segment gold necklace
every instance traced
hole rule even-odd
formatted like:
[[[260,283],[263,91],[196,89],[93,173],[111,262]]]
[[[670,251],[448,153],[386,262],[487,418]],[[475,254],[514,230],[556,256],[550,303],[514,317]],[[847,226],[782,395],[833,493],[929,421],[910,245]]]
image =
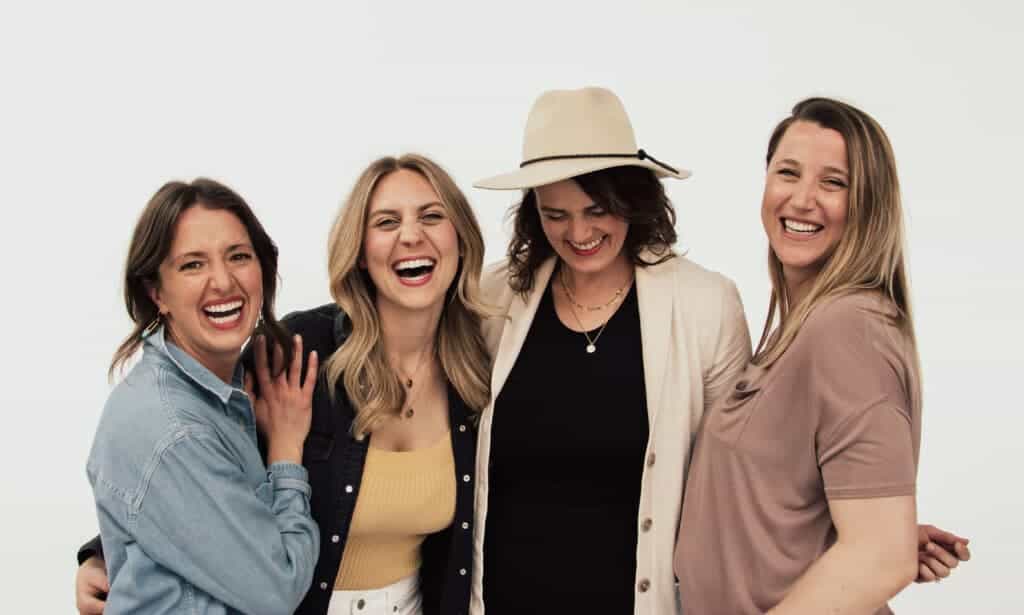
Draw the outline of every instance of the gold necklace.
[[[564,270],[560,269],[559,276],[559,280],[571,304],[580,310],[595,311],[600,311],[608,308],[621,298],[626,288],[628,288],[629,284],[619,288],[615,292],[613,296],[608,302],[603,305],[597,306],[584,306],[577,301],[574,295],[565,282],[564,277]],[[630,277],[630,282],[633,280]]]
[[[403,412],[398,413],[400,417],[411,418],[415,415],[415,411],[412,405],[421,390],[417,390],[414,396],[412,389],[414,385],[414,378],[418,378],[419,372],[426,363],[424,359],[433,352],[422,351],[416,368],[411,377],[405,375],[399,367],[394,368],[404,380],[403,384],[408,388],[407,396],[408,408]]]
[[[609,315],[599,329],[595,336],[591,338],[581,319],[576,311],[576,305],[579,305],[571,298],[571,294],[564,279],[564,272],[560,270],[559,280],[566,294],[570,299],[570,310],[587,341],[586,352],[590,354],[596,353],[596,344],[602,334],[610,321],[613,314]],[[619,289],[613,301],[621,295],[621,289]],[[579,306],[582,310],[584,306]]]

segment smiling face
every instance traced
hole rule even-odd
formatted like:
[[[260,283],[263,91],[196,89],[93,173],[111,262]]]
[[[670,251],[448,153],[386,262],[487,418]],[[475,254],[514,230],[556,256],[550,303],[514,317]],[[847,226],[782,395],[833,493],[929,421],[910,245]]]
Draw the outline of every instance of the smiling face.
[[[603,205],[596,203],[573,179],[569,179],[534,188],[543,231],[548,241],[560,259],[575,273],[592,274],[608,270],[610,265],[626,257],[622,249],[630,226],[624,219],[612,215]]]
[[[845,141],[840,133],[811,122],[795,121],[786,131],[768,165],[761,212],[762,220],[772,250],[782,264],[787,286],[791,289],[804,285],[815,277],[835,250],[846,228],[849,193],[849,173]]]
[[[149,289],[150,297],[164,316],[170,339],[183,350],[219,376],[230,375],[238,358],[241,348],[254,330],[263,300],[262,270],[245,227],[236,215],[226,210],[205,208],[201,203],[187,208],[178,218],[169,252],[159,268],[159,284]]]
[[[413,311],[443,309],[446,293],[455,278],[459,264],[459,245],[457,233],[446,208],[427,179],[415,171],[400,169],[380,178],[370,199],[360,265],[366,269],[376,289],[378,309],[396,308]]]

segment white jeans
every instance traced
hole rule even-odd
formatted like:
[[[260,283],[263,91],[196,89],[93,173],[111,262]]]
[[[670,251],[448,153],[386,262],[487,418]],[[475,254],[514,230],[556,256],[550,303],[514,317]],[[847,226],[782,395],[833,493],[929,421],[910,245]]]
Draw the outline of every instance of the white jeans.
[[[368,590],[334,590],[328,606],[327,615],[422,615],[422,606],[418,583],[418,575],[415,574],[383,588]]]

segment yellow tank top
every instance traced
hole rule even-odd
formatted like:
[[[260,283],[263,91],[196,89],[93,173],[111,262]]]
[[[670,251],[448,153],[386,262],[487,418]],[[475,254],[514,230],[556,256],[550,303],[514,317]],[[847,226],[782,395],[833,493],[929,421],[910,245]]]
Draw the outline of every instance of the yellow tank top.
[[[456,492],[455,470],[450,431],[437,442],[430,446],[412,451],[398,452],[369,448],[344,552],[334,588],[340,590],[363,590],[380,588],[396,582],[417,572],[421,562],[420,547],[426,536],[448,527],[454,519]]]

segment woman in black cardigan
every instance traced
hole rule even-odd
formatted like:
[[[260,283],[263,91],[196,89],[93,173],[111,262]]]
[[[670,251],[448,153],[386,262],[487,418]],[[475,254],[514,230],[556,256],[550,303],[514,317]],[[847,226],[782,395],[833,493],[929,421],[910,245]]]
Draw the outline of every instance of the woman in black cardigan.
[[[352,604],[364,612],[457,614],[468,611],[471,571],[475,439],[474,418],[488,399],[489,362],[480,333],[480,322],[486,311],[479,299],[478,284],[483,255],[482,235],[467,200],[444,170],[424,156],[409,155],[375,161],[362,174],[334,224],[329,243],[329,272],[334,303],[289,315],[282,324],[303,338],[305,347],[327,358],[314,393],[312,426],[302,454],[312,488],[311,508],[322,538],[313,584],[295,614],[323,614]],[[96,538],[78,552],[84,571],[103,563],[100,544]],[[80,604],[81,613],[102,611],[102,601]],[[381,538],[380,517],[385,515],[390,533]],[[420,454],[429,454],[427,463],[416,460]]]

